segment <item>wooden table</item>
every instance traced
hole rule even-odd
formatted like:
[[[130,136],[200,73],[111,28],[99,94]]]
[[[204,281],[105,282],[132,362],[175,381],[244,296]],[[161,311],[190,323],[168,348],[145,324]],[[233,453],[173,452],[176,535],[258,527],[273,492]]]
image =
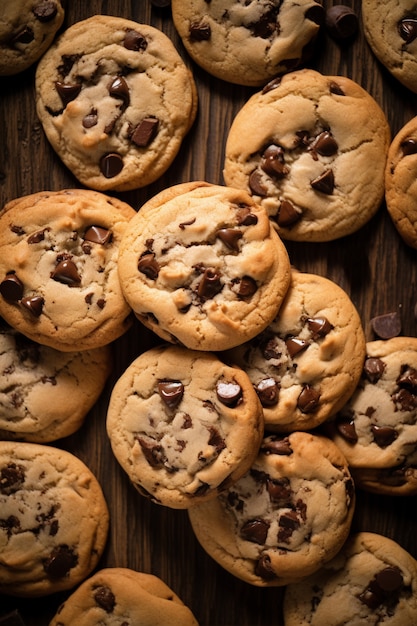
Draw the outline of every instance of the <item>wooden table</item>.
[[[154,337],[138,324],[114,345],[114,371],[102,397],[77,433],[55,443],[80,457],[93,471],[101,482],[111,512],[111,526],[107,547],[99,565],[128,567],[160,576],[190,607],[202,626],[279,626],[282,622],[282,589],[253,587],[232,577],[207,556],[193,536],[186,512],[167,509],[151,503],[136,492],[112,455],[105,430],[107,404],[114,382],[135,357],[154,343]],[[416,292],[417,262],[416,251],[406,246],[397,233],[383,204],[376,216],[362,229],[353,235],[325,244],[287,244],[293,266],[328,277],[345,289],[360,312],[367,340],[375,339],[369,322],[374,315],[395,311],[401,311],[403,336],[416,336]],[[147,188],[118,195],[137,209],[146,200],[165,187],[181,182],[198,179],[221,184],[225,141],[233,116],[255,90],[225,83],[210,76],[190,61],[175,32],[169,9],[155,9],[148,0],[71,0],[68,4],[64,27],[97,13],[118,15],[159,28],[170,37],[194,73],[199,95],[199,114],[172,167],[161,179]],[[39,191],[81,186],[56,156],[45,137],[35,111],[33,67],[21,74],[0,80],[0,204],[22,195]],[[417,97],[395,81],[373,56],[364,38],[362,26],[354,43],[342,47],[323,33],[319,40],[316,54],[309,65],[325,74],[349,76],[371,93],[386,113],[393,135],[417,113]],[[352,531],[372,531],[391,537],[417,558],[417,499],[381,497],[359,492]],[[18,608],[28,626],[46,625],[67,593],[41,599],[25,600],[0,596],[0,614]],[[357,0],[350,4],[359,15],[361,2]]]

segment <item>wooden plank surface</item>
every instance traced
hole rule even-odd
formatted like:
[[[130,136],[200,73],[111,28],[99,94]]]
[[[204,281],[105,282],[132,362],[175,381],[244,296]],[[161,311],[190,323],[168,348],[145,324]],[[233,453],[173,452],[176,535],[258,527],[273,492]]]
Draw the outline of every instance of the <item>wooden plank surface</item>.
[[[282,588],[259,589],[233,578],[207,556],[194,538],[186,512],[166,509],[147,501],[135,491],[113,457],[105,431],[107,405],[113,384],[131,361],[142,351],[153,345],[154,337],[138,324],[114,345],[114,370],[106,389],[79,432],[55,444],[76,454],[92,469],[101,482],[111,512],[111,525],[108,543],[99,566],[121,566],[154,573],[170,585],[193,611],[201,626],[278,626],[282,624]],[[302,271],[314,272],[332,279],[348,292],[360,313],[367,340],[375,339],[369,322],[374,315],[400,310],[402,317],[402,335],[416,336],[416,251],[406,247],[395,230],[383,204],[379,212],[361,231],[343,239],[323,244],[286,244],[292,264]],[[169,9],[155,9],[148,0],[72,0],[68,3],[64,27],[97,13],[121,16],[159,28],[171,38],[194,74],[199,94],[199,111],[197,119],[173,165],[163,177],[148,188],[117,195],[138,210],[143,202],[162,189],[176,183],[198,179],[221,184],[225,141],[233,116],[255,90],[225,83],[210,76],[190,61],[175,32]],[[0,79],[0,204],[28,193],[81,186],[56,156],[46,139],[36,115],[34,95],[34,67],[17,76]],[[317,52],[308,65],[328,75],[343,75],[354,79],[370,92],[386,113],[393,135],[417,113],[417,97],[395,81],[373,56],[367,44],[360,23],[360,31],[354,42],[347,46],[339,46],[323,32],[317,43]],[[391,498],[359,493],[352,529],[377,532],[393,538],[417,558],[417,498]],[[0,613],[19,607],[28,626],[46,625],[67,593],[42,599],[24,600],[0,596]],[[360,1],[349,4],[360,14]]]

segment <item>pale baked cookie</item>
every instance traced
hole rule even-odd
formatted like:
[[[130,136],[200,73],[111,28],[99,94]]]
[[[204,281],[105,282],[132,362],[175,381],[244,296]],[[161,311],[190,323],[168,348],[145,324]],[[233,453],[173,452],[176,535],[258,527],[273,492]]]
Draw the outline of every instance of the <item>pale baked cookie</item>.
[[[284,614],[285,626],[317,626],[364,625],[405,626],[417,623],[417,561],[395,541],[382,535],[368,532],[360,532],[351,536],[343,547],[340,553],[319,572],[301,582],[289,585],[285,590],[284,603]]]
[[[385,198],[388,211],[398,232],[407,245],[417,249],[417,117],[413,117],[401,128],[394,138],[389,148],[385,176]],[[416,31],[417,29],[417,17],[416,19]]]
[[[388,2],[384,0],[362,0],[362,20],[366,39],[372,51],[377,58],[394,77],[407,88],[417,93],[417,8],[414,0],[400,0],[396,2]]]
[[[287,432],[294,430],[308,430],[317,426],[341,409],[354,391],[361,375],[365,356],[365,338],[358,312],[346,292],[333,281],[320,276],[293,270],[291,285],[277,316],[267,329],[251,340],[229,351],[225,357],[246,371],[258,394],[264,410],[265,425],[268,430]]]
[[[61,606],[48,626],[97,626],[98,622],[102,626],[113,626],[117,624],[128,624],[144,626],[157,626],[162,623],[171,626],[198,626],[198,623],[191,611],[170,587],[157,576],[151,574],[139,572],[126,568],[107,568],[98,571],[87,580],[83,582]]]
[[[233,575],[251,584],[263,587],[284,585],[298,581],[315,572],[341,549],[349,533],[355,504],[354,486],[343,454],[329,439],[309,433],[295,432],[285,437],[270,435],[263,440],[258,457],[247,474],[214,500],[191,507],[187,512],[199,543],[215,561]]]
[[[134,209],[122,201],[91,190],[68,189],[61,191],[45,191],[18,198],[8,203],[0,215],[0,315],[13,327],[33,340],[62,351],[71,351],[95,348],[108,344],[123,334],[129,327],[132,320],[131,311],[123,296],[118,276],[117,261],[120,241],[129,221],[135,214]]]
[[[311,54],[315,39],[324,20],[324,12],[321,2],[313,0],[300,0],[296,3],[289,0],[251,0],[247,2],[236,0],[172,0],[172,15],[175,26],[187,51],[195,62],[209,73],[228,82],[251,86],[263,85],[278,74],[294,69],[307,59]]]
[[[90,469],[79,459],[67,451],[41,444],[1,441],[0,449],[0,593],[16,596],[29,597],[45,596],[62,590],[70,589],[87,577],[97,565],[106,544],[109,521],[108,509],[100,486]]]
[[[127,300],[139,320],[166,341],[181,343],[191,349],[216,351],[227,349],[253,337],[266,327],[277,313],[288,288],[290,279],[290,265],[288,255],[284,245],[270,224],[267,214],[246,192],[203,182],[193,182],[174,186],[166,189],[143,205],[129,224],[121,244],[118,264],[120,280]]]
[[[262,407],[247,375],[240,369],[225,365],[212,353],[188,350],[177,346],[163,346],[147,350],[131,364],[115,384],[110,400],[107,417],[107,430],[114,454],[137,490],[157,503],[174,508],[187,508],[201,501],[212,499],[222,490],[242,476],[249,468],[256,457],[263,434],[263,420]]]
[[[368,491],[391,495],[417,495],[417,337],[397,337],[388,340],[378,340],[367,343],[366,348],[367,356],[364,364],[363,375],[356,391],[334,420],[325,425],[330,428],[327,432],[342,451],[348,460],[356,485]]]
[[[197,93],[193,77],[169,38],[156,28],[115,16],[96,15],[73,25],[62,34],[39,62],[36,74],[37,112],[48,140],[64,163],[82,184],[94,189],[124,191],[145,186],[159,178],[170,166],[195,118],[197,106]]]
[[[327,76],[310,69],[292,72],[270,82],[262,91],[255,94],[245,103],[235,117],[229,130],[225,151],[224,178],[227,185],[248,191],[267,211],[273,224],[284,239],[299,241],[330,241],[357,231],[376,213],[384,197],[384,172],[390,140],[390,129],[384,113],[374,98],[353,80],[340,76]]]
[[[51,45],[64,20],[64,8],[60,0],[1,0],[0,5],[0,76],[5,76],[17,74],[28,68],[38,60]]]
[[[0,327],[0,439],[47,443],[72,434],[81,427],[86,417],[103,390],[111,368],[111,351],[107,346],[80,352],[61,352],[34,342],[9,327]]]

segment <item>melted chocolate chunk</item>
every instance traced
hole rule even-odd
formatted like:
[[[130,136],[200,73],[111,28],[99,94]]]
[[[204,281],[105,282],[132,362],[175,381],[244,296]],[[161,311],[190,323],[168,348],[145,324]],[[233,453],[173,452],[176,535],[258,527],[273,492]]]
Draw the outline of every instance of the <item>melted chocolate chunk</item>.
[[[257,22],[254,22],[248,25],[248,27],[251,31],[255,37],[259,37],[265,39],[271,37],[277,30],[279,33],[279,25],[277,19],[279,11],[279,5],[277,6],[272,6],[263,13],[260,17]]]
[[[303,351],[310,345],[308,341],[300,338],[294,337],[288,337],[285,342],[288,352],[291,358],[292,358],[298,354]]]
[[[276,359],[280,359],[282,355],[281,348],[277,341],[278,340],[274,337],[266,340],[262,347],[262,351],[263,357],[267,360]]]
[[[263,95],[279,87],[282,81],[282,77],[281,76],[277,76],[269,81],[263,88],[261,94]]]
[[[78,286],[81,282],[81,277],[78,272],[77,267],[75,263],[69,259],[63,259],[61,262],[60,260],[51,274],[51,278],[56,281],[67,285],[70,287]]]
[[[0,492],[4,494],[10,494],[15,492],[19,490],[22,486],[25,480],[25,472],[24,467],[16,464],[12,462],[6,466],[1,468],[0,473]]]
[[[99,166],[102,173],[106,178],[112,178],[118,175],[122,170],[124,166],[123,159],[119,154],[115,153],[108,153],[101,157]]]
[[[344,96],[345,94],[343,90],[340,85],[338,85],[335,81],[331,81],[329,85],[329,89],[331,94],[337,95]]]
[[[18,302],[22,298],[24,289],[23,284],[20,280],[16,274],[11,272],[11,273],[6,274],[6,276],[0,284],[0,293],[5,300],[9,302]]]
[[[265,554],[260,557],[255,566],[255,574],[265,580],[268,581],[272,580],[277,577],[272,567],[271,560],[268,554]]]
[[[374,317],[371,321],[371,325],[373,330],[378,337],[382,339],[387,339],[392,338],[399,335],[402,327],[401,318],[400,314],[397,312],[393,312],[391,313],[385,314]]]
[[[329,131],[323,131],[316,137],[310,145],[309,149],[317,159],[317,154],[324,156],[332,156],[336,153],[338,149],[338,145]]]
[[[82,123],[83,127],[87,129],[95,126],[98,122],[98,114],[97,109],[93,108],[92,108],[88,114],[83,117]]]
[[[388,446],[398,437],[398,433],[394,428],[388,427],[382,427],[375,425],[371,425],[371,429],[375,442],[379,447],[384,448]]]
[[[240,239],[241,239],[243,235],[241,231],[236,229],[230,228],[222,228],[217,231],[216,236],[230,249],[235,251],[239,251],[239,247],[238,243]]]
[[[155,253],[147,251],[140,258],[138,264],[138,270],[150,279],[152,280],[156,280],[158,276],[160,267],[158,263],[155,258]]]
[[[220,273],[212,268],[207,268],[204,272],[197,289],[197,294],[200,299],[205,300],[212,298],[223,289],[223,285],[220,279]]]
[[[308,327],[312,334],[315,339],[319,337],[324,337],[333,329],[333,325],[329,322],[327,318],[323,317],[318,317],[316,318],[309,318],[306,320]]]
[[[342,41],[353,38],[358,32],[359,21],[357,15],[350,7],[343,5],[335,5],[328,8],[326,12],[325,21],[326,28],[331,36],[338,41]]]
[[[408,390],[403,388],[396,393],[392,395],[392,399],[397,408],[403,411],[410,411],[414,410],[417,406],[417,394],[412,393]]]
[[[401,19],[398,25],[398,31],[401,37],[405,42],[406,44],[410,44],[416,39],[417,35],[417,18],[407,17]]]
[[[403,585],[403,577],[400,569],[396,566],[388,566],[376,574],[374,578],[368,585],[364,591],[358,595],[360,601],[372,610],[376,609],[383,604],[388,604],[392,602],[393,596],[398,595]]]
[[[319,407],[320,393],[309,385],[305,385],[302,390],[298,398],[297,402],[297,406],[301,411],[303,413],[310,413],[315,411]]]
[[[147,47],[147,43],[146,38],[137,31],[133,29],[127,29],[125,35],[123,42],[124,47],[129,50],[138,51],[144,51]]]
[[[278,403],[279,395],[279,386],[277,382],[271,377],[261,380],[255,387],[256,392],[263,407],[273,406]]]
[[[199,41],[208,41],[211,37],[211,26],[203,21],[199,22],[193,22],[190,24],[189,31],[190,41],[198,42]]]
[[[261,172],[256,168],[250,175],[248,180],[250,189],[252,193],[261,197],[265,197],[267,195],[267,191],[262,181],[262,176]]]
[[[26,44],[31,43],[34,39],[34,33],[32,28],[26,25],[19,30],[13,37],[11,41],[11,45],[22,44]]]
[[[272,479],[269,477],[267,477],[266,482],[266,486],[269,497],[271,502],[277,507],[282,507],[289,506],[291,502],[292,496],[292,492],[289,479],[285,478],[277,479]]]
[[[221,381],[217,383],[216,390],[216,394],[219,401],[226,406],[234,408],[241,402],[243,393],[242,394],[242,389],[238,383],[232,382],[221,382]]]
[[[81,91],[81,84],[71,84],[65,83],[61,81],[55,81],[55,87],[65,108],[68,103],[75,99]]]
[[[226,448],[226,444],[224,440],[221,436],[218,430],[213,426],[212,425],[209,429],[210,435],[209,439],[208,444],[212,446],[216,449],[217,454],[219,454],[222,450]]]
[[[184,392],[184,388],[183,384],[179,381],[169,381],[167,380],[158,382],[158,392],[161,398],[167,407],[172,410],[176,408],[180,403],[183,397]]]
[[[109,86],[109,93],[112,97],[117,98],[123,100],[124,105],[128,106],[130,99],[129,89],[125,79],[121,76],[117,76],[111,83]]]
[[[252,213],[249,207],[244,206],[240,206],[237,211],[237,221],[239,225],[248,226],[255,225],[258,221],[258,217]]]
[[[414,368],[408,366],[404,366],[399,377],[398,377],[396,382],[400,386],[410,390],[414,393],[417,393],[417,370]]]
[[[243,524],[240,530],[240,535],[244,540],[263,545],[266,540],[270,523],[265,520],[260,518],[249,520]]]
[[[367,357],[364,363],[363,373],[367,380],[373,384],[377,383],[382,376],[384,372],[385,368],[385,364],[380,358],[372,357]]]
[[[269,177],[282,178],[289,174],[289,168],[285,165],[284,150],[279,146],[272,144],[266,148],[261,157],[261,168]]]
[[[297,210],[291,202],[287,200],[282,200],[280,204],[279,210],[276,219],[278,225],[282,227],[288,227],[294,224],[301,219],[301,213]]]
[[[163,447],[155,440],[151,438],[138,437],[137,439],[140,445],[145,458],[149,465],[154,468],[163,467],[164,463],[166,459],[164,454]]]
[[[271,454],[275,454],[288,456],[293,453],[290,442],[288,437],[281,438],[277,436],[272,436],[265,439],[262,443],[261,447],[261,451],[267,455]]]
[[[334,183],[334,175],[332,169],[327,169],[320,175],[311,181],[310,182],[311,187],[315,190],[330,196],[333,192],[335,184]]]
[[[339,416],[336,421],[336,427],[341,436],[349,442],[355,444],[358,440],[358,438],[354,422],[351,418]]]
[[[27,239],[27,243],[31,245],[39,243],[45,239],[45,233],[50,230],[49,228],[45,228],[41,230],[31,234]]]
[[[406,156],[417,153],[417,140],[412,138],[408,138],[401,142],[400,147],[402,151],[404,156]]]
[[[68,575],[71,569],[77,565],[78,561],[78,557],[74,551],[74,550],[64,544],[54,548],[48,558],[44,560],[43,565],[45,571],[48,577],[55,579],[62,578]]]
[[[109,587],[105,586],[101,586],[96,588],[93,595],[95,603],[101,608],[105,610],[108,613],[112,613],[114,609],[116,602],[115,596]]]
[[[243,276],[239,281],[239,287],[237,293],[238,297],[242,299],[250,298],[252,296],[256,293],[258,287],[256,281],[252,278],[248,276]]]
[[[86,241],[103,245],[110,243],[112,239],[112,231],[102,227],[93,225],[86,230],[84,234],[84,241]]]
[[[32,10],[35,16],[40,22],[45,23],[52,21],[55,17],[57,13],[57,6],[56,2],[51,1],[47,0],[44,0],[35,5]]]
[[[157,135],[159,127],[159,120],[154,117],[146,117],[140,121],[134,129],[130,136],[130,140],[138,147],[147,147],[155,137]]]
[[[20,304],[30,312],[33,316],[38,317],[42,314],[43,307],[45,302],[43,296],[33,296],[31,297],[25,297],[21,299]]]

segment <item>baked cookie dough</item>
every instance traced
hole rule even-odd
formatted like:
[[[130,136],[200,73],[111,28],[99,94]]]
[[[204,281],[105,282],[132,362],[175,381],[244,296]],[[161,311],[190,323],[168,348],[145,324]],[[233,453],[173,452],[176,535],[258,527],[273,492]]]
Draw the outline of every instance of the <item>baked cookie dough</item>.
[[[63,162],[80,182],[87,187],[102,191],[110,190],[124,191],[146,186],[160,177],[170,166],[195,118],[197,107],[197,92],[193,77],[169,38],[156,28],[118,17],[103,15],[95,15],[69,27],[50,48],[38,64],[36,75],[37,112],[47,138]]]
[[[91,190],[69,189],[60,191],[45,191],[18,198],[8,203],[0,214],[0,314],[11,326],[34,341],[62,351],[75,351],[96,348],[111,343],[128,329],[132,320],[131,310],[123,296],[118,276],[117,263],[119,244],[129,221],[136,213],[132,207],[119,200]]]
[[[138,491],[156,503],[173,508],[186,508],[215,497],[222,490],[242,476],[256,458],[263,434],[263,413],[258,398],[246,374],[239,369],[225,365],[212,353],[188,350],[177,346],[162,346],[143,353],[130,365],[114,386],[109,403],[107,418],[107,430],[114,454]]]
[[[174,186],[166,189],[144,204],[129,224],[121,244],[118,264],[120,279],[125,296],[138,319],[165,341],[182,344],[190,349],[214,351],[228,349],[260,333],[276,315],[289,286],[290,278],[290,264],[285,246],[270,224],[267,214],[246,192],[198,181]]]
[[[285,626],[338,626],[342,624],[366,624],[370,626],[377,626],[382,623],[387,626],[403,626],[417,623],[417,561],[395,541],[382,535],[368,532],[359,532],[349,538],[339,554],[319,572],[301,582],[289,585],[285,590],[284,603],[284,612]]]
[[[385,196],[387,209],[399,234],[407,245],[417,249],[417,117],[413,117],[401,128],[394,138],[389,148],[385,176]],[[416,19],[416,30],[417,28],[417,17]]]
[[[160,624],[168,624],[172,626],[198,626],[196,619],[190,610],[167,584],[153,574],[139,572],[126,568],[107,568],[98,571],[87,580],[83,582],[61,606],[48,626],[97,626],[98,622],[102,626],[112,626],[116,624],[128,624],[144,626],[156,626]]]
[[[111,352],[108,346],[80,352],[61,352],[34,342],[10,327],[0,326],[0,333],[0,440],[15,440],[42,443],[47,443],[71,435],[81,427],[88,413],[93,406],[103,390],[111,369]]]
[[[273,80],[244,104],[233,120],[227,138],[223,173],[226,185],[246,190],[266,209],[274,226],[283,239],[298,241],[330,241],[351,234],[359,229],[376,213],[384,198],[384,174],[390,140],[390,129],[384,113],[373,97],[358,84],[350,79],[342,76],[327,76],[310,69],[302,69]]]
[[[354,486],[345,460],[340,450],[327,438],[303,432],[294,432],[285,437],[270,435],[263,440],[258,457],[247,474],[213,501],[196,505],[188,510],[188,515],[197,538],[201,545],[214,560],[231,574],[250,584],[261,587],[281,586],[298,581],[315,572],[338,553],[347,538],[350,529],[355,503]]]
[[[326,424],[329,428],[327,433],[339,447],[347,459],[356,485],[364,490],[386,495],[417,495],[417,337],[396,337],[391,339],[373,341],[366,344],[367,356],[364,365],[362,378],[357,389],[335,419]]]
[[[358,312],[346,292],[334,282],[321,276],[293,270],[291,285],[275,320],[255,338],[229,351],[226,355],[227,360],[241,367],[247,373],[257,392],[263,407],[266,429],[280,432],[289,432],[293,430],[309,430],[319,425],[338,411],[352,395],[361,376],[365,355],[365,338]]]
[[[397,2],[389,2],[381,0],[362,0],[362,20],[366,39],[373,53],[381,63],[399,82],[417,94],[417,8],[414,0],[401,0]]]
[[[79,459],[67,451],[42,444],[0,441],[0,593],[24,597],[38,597],[70,589],[87,577],[96,566],[103,552],[107,538],[109,519],[107,505],[100,486],[90,469]]]
[[[310,57],[319,28],[324,22],[324,10],[321,3],[314,0],[300,0],[296,3],[289,0],[261,0],[245,2],[234,0],[188,0],[172,0],[172,15],[175,26],[188,53],[195,62],[210,74],[229,82],[249,86],[260,86],[279,74],[293,69]]]
[[[64,20],[64,8],[60,0],[2,0],[0,4],[0,76],[8,76],[20,73],[35,63],[51,45]]]

